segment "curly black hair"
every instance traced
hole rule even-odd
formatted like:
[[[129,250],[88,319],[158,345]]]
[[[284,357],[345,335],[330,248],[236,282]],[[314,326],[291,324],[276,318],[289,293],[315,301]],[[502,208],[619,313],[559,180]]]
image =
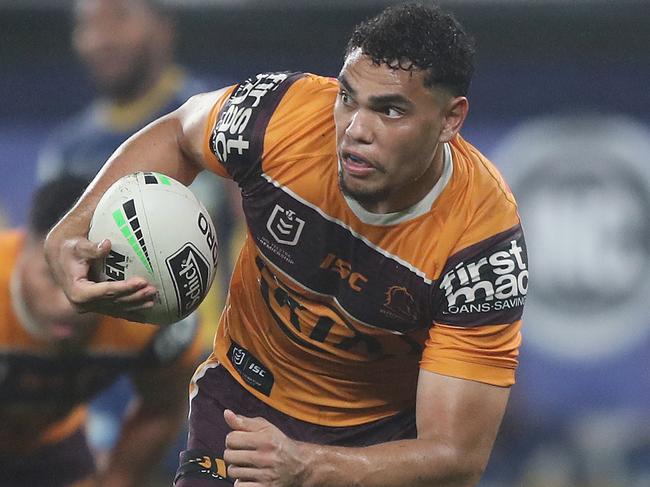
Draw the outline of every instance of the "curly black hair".
[[[443,11],[436,5],[427,6],[421,3],[408,3],[403,5],[388,7],[376,16],[357,25],[346,47],[345,57],[358,48],[377,65],[384,64],[397,69],[426,71],[424,83],[427,87],[442,86],[455,96],[467,96],[473,72],[474,43],[472,38],[452,15]]]

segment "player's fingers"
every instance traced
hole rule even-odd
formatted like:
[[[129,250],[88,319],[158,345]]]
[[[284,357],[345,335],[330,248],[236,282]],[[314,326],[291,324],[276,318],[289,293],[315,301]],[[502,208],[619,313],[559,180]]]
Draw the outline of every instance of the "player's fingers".
[[[111,244],[107,238],[97,243],[92,242],[86,239],[79,238],[66,241],[63,246],[77,259],[88,260],[95,260],[106,256],[110,252]]]
[[[253,481],[238,480],[237,478],[234,483],[235,487],[264,487],[266,486],[262,483]]]
[[[148,285],[143,288],[139,289],[134,292],[132,292],[120,295],[116,295],[113,299],[113,303],[120,305],[134,305],[142,304],[153,301],[158,291],[152,286]]]
[[[260,444],[259,437],[257,433],[243,431],[237,430],[233,430],[226,436],[225,445],[227,449],[236,450],[256,450]]]
[[[224,460],[226,464],[230,466],[254,468],[258,466],[255,461],[256,455],[255,451],[248,450],[238,450],[226,449],[224,452]]]
[[[241,483],[235,485],[242,485],[243,482],[258,482],[262,480],[261,477],[262,472],[258,469],[249,467],[244,467],[233,465],[229,465],[227,471],[228,473],[228,477],[235,479]]]
[[[238,415],[232,411],[227,408],[224,412],[224,419],[228,425],[231,429],[236,430],[242,429],[241,426],[241,421]]]
[[[224,410],[224,418],[226,422],[233,430],[250,431],[257,431],[270,424],[268,421],[263,418],[258,417],[254,418],[250,418],[242,415],[239,415],[228,409]]]
[[[135,277],[122,281],[109,281],[99,282],[85,281],[89,286],[85,289],[93,299],[101,299],[112,300],[129,296],[140,291],[144,291],[148,293],[156,293],[155,288],[146,281],[146,279],[139,277]]]
[[[123,295],[107,300],[102,307],[106,308],[110,311],[104,313],[127,319],[131,321],[145,321],[144,317],[140,318],[138,315],[135,319],[126,313],[139,313],[151,309],[156,303],[158,291],[153,286],[148,285],[143,288],[132,293]]]
[[[79,311],[93,311],[97,308],[119,297],[124,297],[133,294],[149,285],[144,279],[137,278],[132,280],[122,281],[110,281],[97,283],[83,279],[77,280],[67,294],[70,301]]]

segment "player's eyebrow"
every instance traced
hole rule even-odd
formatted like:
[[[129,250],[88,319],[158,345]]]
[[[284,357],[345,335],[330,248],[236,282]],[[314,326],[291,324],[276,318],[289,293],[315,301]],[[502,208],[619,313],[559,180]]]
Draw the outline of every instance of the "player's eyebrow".
[[[385,94],[387,95],[371,96],[369,98],[369,104],[374,107],[383,107],[393,105],[403,106],[404,107],[409,108],[413,106],[413,102],[402,95],[398,94]],[[348,93],[354,97],[356,95],[356,91],[348,82],[344,75],[339,75],[338,80],[339,82]]]

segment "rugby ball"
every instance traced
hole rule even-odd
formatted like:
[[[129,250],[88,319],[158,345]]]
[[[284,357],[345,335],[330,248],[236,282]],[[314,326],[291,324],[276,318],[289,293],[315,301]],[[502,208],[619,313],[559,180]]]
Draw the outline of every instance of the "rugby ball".
[[[88,235],[89,240],[97,243],[105,239],[111,240],[111,250],[106,258],[98,260],[91,268],[91,278],[98,282],[123,280],[136,276],[143,277],[158,289],[153,307],[141,313],[144,322],[166,325],[179,321],[197,309],[207,293],[214,279],[218,256],[218,246],[216,234],[212,221],[206,209],[188,188],[174,179],[159,173],[149,172],[138,172],[119,179],[105,192],[94,211]]]

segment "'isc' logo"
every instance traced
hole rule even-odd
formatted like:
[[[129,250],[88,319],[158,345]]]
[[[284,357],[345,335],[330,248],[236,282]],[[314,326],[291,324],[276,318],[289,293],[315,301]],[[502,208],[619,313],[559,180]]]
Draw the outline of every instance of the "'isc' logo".
[[[351,263],[342,259],[338,258],[335,254],[329,253],[321,263],[319,268],[330,270],[339,273],[340,278],[347,281],[351,289],[358,292],[362,291],[362,285],[369,280],[362,274],[358,272],[353,272],[352,269]]]

